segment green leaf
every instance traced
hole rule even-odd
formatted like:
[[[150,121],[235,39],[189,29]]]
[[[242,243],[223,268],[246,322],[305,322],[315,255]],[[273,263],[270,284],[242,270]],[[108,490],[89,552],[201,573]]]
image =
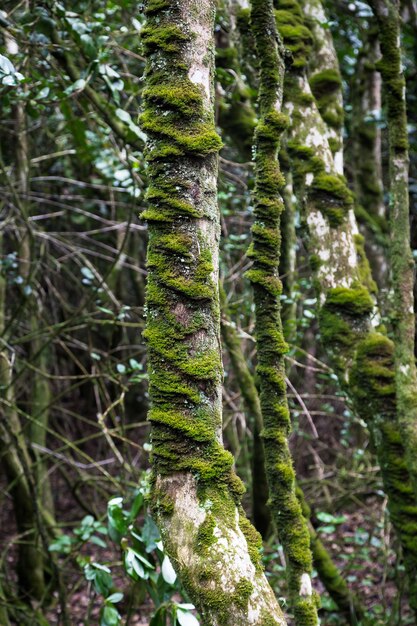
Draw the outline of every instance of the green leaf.
[[[135,497],[132,504],[131,509],[129,516],[130,521],[134,521],[142,507],[144,502],[144,498],[143,494],[139,491]]]
[[[117,372],[121,374],[125,374],[126,372],[126,366],[124,364],[120,363],[119,362],[116,366],[116,368]]]
[[[51,552],[59,552],[65,554],[70,554],[73,542],[72,538],[68,535],[63,535],[59,537],[53,542],[49,545],[48,550]]]
[[[139,552],[136,549],[132,548],[132,550],[138,559],[150,569],[155,569],[153,565]]]
[[[120,592],[116,592],[112,594],[107,598],[106,597],[106,602],[112,603],[115,604],[119,602],[123,599],[124,595],[124,594]]]
[[[142,539],[146,546],[146,552],[149,553],[157,547],[157,543],[160,539],[160,533],[158,528],[153,520],[151,516],[148,515],[145,520],[142,530]]]
[[[94,41],[90,35],[87,34],[83,34],[80,36],[80,40],[82,48],[87,57],[91,60],[97,59],[97,49],[95,45]]]
[[[106,598],[108,596],[113,586],[112,576],[108,573],[106,571],[98,570],[94,579],[95,589]]]
[[[120,615],[115,606],[109,605],[105,605],[101,613],[100,626],[118,626],[120,623]]]
[[[146,572],[144,567],[136,557],[135,553],[132,549],[128,548],[125,553],[124,563],[126,571],[129,576],[135,580],[143,579],[147,579],[149,576],[148,572]]]
[[[85,79],[81,78],[80,78],[67,88],[66,88],[64,92],[67,96],[71,94],[75,91],[82,91],[85,87],[87,83]]]
[[[94,535],[90,538],[90,542],[100,547],[105,548],[107,547],[107,544],[100,538],[95,535]]]
[[[82,267],[81,269],[81,273],[86,279],[90,280],[94,280],[94,275],[90,268],[86,267]]]
[[[160,606],[150,621],[149,626],[166,626],[166,607],[164,606]]]
[[[49,96],[50,88],[48,87],[44,87],[44,88],[40,90],[36,97],[37,100],[41,100],[47,98],[48,94]]]
[[[114,541],[119,542],[122,536],[126,535],[128,522],[125,514],[122,508],[123,498],[117,497],[109,501],[108,506],[108,522],[110,538]]]
[[[12,74],[16,71],[15,70],[14,66],[8,58],[0,54],[0,71],[4,73],[5,74]]]
[[[161,571],[163,579],[169,584],[172,585],[176,582],[177,575],[174,569],[168,556],[166,554],[162,563]]]
[[[181,626],[199,626],[199,622],[195,616],[191,613],[187,611],[183,611],[182,609],[178,608],[177,613],[177,620],[180,625]]]
[[[116,113],[116,116],[122,121],[128,124],[132,123],[132,120],[130,114],[126,111],[122,109],[118,108],[115,113]]]

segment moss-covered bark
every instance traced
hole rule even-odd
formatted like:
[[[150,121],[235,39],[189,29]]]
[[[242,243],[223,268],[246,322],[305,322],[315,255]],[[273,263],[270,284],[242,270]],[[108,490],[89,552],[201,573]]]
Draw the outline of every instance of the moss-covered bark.
[[[352,169],[356,203],[355,210],[360,230],[364,234],[366,251],[374,276],[379,288],[387,288],[388,276],[388,267],[386,250],[388,241],[386,237],[388,226],[383,195],[381,137],[379,118],[381,110],[381,77],[375,66],[379,51],[378,30],[376,25],[363,33],[363,42],[357,58],[355,75],[351,78],[350,88],[352,101],[351,136],[350,149],[347,156]]]
[[[297,496],[300,501],[304,515],[308,522],[314,565],[317,570],[321,580],[327,591],[345,617],[349,624],[355,626],[359,623],[369,625],[374,623],[366,613],[365,609],[356,596],[350,590],[345,580],[341,574],[338,568],[332,560],[329,553],[325,547],[313,526],[310,520],[311,512],[310,508],[305,500],[304,495],[301,489],[297,487]]]
[[[221,313],[221,334],[224,345],[228,352],[236,379],[246,407],[248,419],[253,429],[252,474],[252,504],[254,525],[264,538],[268,535],[271,523],[271,514],[267,503],[269,496],[265,466],[265,458],[261,435],[263,428],[263,421],[258,393],[251,373],[242,350],[241,341],[237,331],[231,321],[227,305],[226,294],[221,286],[220,291]]]
[[[397,3],[391,0],[372,0],[371,4],[378,21],[382,57],[377,66],[382,76],[386,102],[389,140],[390,196],[391,243],[390,250],[394,300],[393,320],[395,352],[395,375],[397,402],[397,415],[401,430],[406,453],[407,462],[417,498],[417,372],[414,353],[415,333],[414,299],[413,292],[415,267],[410,245],[408,178],[409,157],[408,150],[405,81],[401,60],[400,27],[400,17]]]
[[[334,157],[338,173],[343,173],[343,122],[344,118],[342,86],[342,80],[331,30],[326,27],[327,20],[321,0],[301,0],[301,4],[307,25],[312,35],[312,53],[309,58],[308,68],[309,84],[318,106],[322,118],[327,126],[327,138]]]
[[[330,595],[352,625],[356,626],[359,618],[365,620],[365,610],[356,596],[352,593],[316,532],[310,521],[310,509],[306,501],[302,489],[297,485],[296,494],[301,506],[303,514],[307,521],[310,538],[310,542],[314,565],[323,584]],[[229,353],[236,378],[249,415],[253,415],[262,430],[263,426],[263,421],[257,388],[246,361],[243,353],[240,339],[237,331],[230,321],[226,307],[222,305],[222,338]],[[373,621],[363,621],[367,624]]]
[[[143,214],[149,228],[146,339],[148,346],[153,475],[152,507],[161,531],[165,547],[207,626],[272,625],[285,624],[280,608],[264,576],[260,559],[260,537],[245,517],[239,503],[243,487],[233,470],[233,457],[222,446],[221,388],[222,378],[218,278],[219,215],[216,198],[217,155],[221,142],[215,130],[213,117],[214,22],[215,2],[211,0],[148,0],[146,7],[147,24],[142,30],[142,39],[147,61],[142,127],[148,135],[147,152],[149,183],[146,208]]]
[[[7,342],[0,352],[0,386],[2,390],[0,406],[0,460],[11,489],[15,519],[18,530],[22,535],[22,540],[19,545],[17,569],[20,589],[24,597],[42,600],[45,591],[43,561],[43,557],[38,530],[38,523],[33,491],[30,486],[27,470],[30,466],[30,460],[23,437],[20,421],[16,409],[12,376],[12,366],[7,351]],[[4,335],[6,284],[4,276],[0,275],[0,336]],[[0,238],[0,252],[2,248],[2,242]]]
[[[257,371],[260,389],[260,400],[264,425],[263,436],[267,474],[269,483],[271,512],[287,559],[290,596],[297,626],[318,624],[316,597],[312,590],[310,577],[312,565],[308,530],[295,493],[295,476],[288,444],[290,420],[286,394],[284,355],[287,349],[283,334],[280,313],[280,297],[282,289],[278,274],[280,249],[280,217],[284,206],[280,194],[283,184],[283,178],[280,172],[277,155],[281,136],[288,124],[288,119],[281,111],[284,71],[282,51],[279,45],[272,0],[252,0],[251,22],[257,51],[260,74],[259,87],[259,109],[260,119],[255,131],[255,181],[254,202],[255,222],[252,228],[252,243],[248,254],[253,260],[253,267],[246,273],[253,286],[255,307],[255,328],[258,360]]]
[[[343,178],[338,174],[317,104],[310,91],[305,74],[307,50],[305,44],[302,51],[295,50],[294,62],[288,76],[286,92],[287,107],[292,119],[288,149],[292,157],[296,193],[304,212],[308,235],[306,240],[319,298],[319,318],[321,335],[342,385],[356,406],[359,414],[365,418],[375,441],[393,523],[401,542],[410,585],[414,587],[416,557],[409,533],[416,533],[413,504],[409,498],[411,485],[400,444],[401,439],[395,409],[388,414],[384,409],[383,401],[385,390],[383,382],[385,377],[394,378],[394,366],[392,360],[381,369],[378,353],[374,359],[374,343],[385,345],[389,340],[372,329],[378,317],[373,295],[375,288],[353,212],[353,198]],[[306,28],[298,0],[282,0],[290,6],[293,18],[300,28]],[[393,480],[401,466],[402,482]],[[367,389],[366,404],[360,386]],[[367,367],[363,367],[364,355],[368,355]],[[415,609],[414,592],[411,603]],[[277,10],[278,25],[282,24]],[[308,38],[303,29],[305,43]]]

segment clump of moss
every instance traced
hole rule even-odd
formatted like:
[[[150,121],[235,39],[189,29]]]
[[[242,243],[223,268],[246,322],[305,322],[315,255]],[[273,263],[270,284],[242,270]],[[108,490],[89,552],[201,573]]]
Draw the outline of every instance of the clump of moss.
[[[148,55],[158,51],[162,51],[166,53],[180,53],[183,45],[189,41],[189,37],[176,25],[166,25],[160,26],[152,24],[148,26],[143,27],[141,31],[141,38],[144,48],[145,53]]]
[[[354,239],[358,260],[359,278],[361,283],[368,289],[371,294],[376,294],[378,290],[375,282],[372,277],[372,274],[369,262],[366,255],[365,248],[365,240],[363,236],[359,234],[355,234]]]
[[[320,329],[323,340],[334,348],[342,350],[345,356],[352,355],[356,344],[368,331],[368,321],[374,306],[374,302],[367,288],[360,285],[352,288],[339,287],[328,290],[325,302],[319,313]]]
[[[338,92],[340,91],[342,83],[341,77],[338,71],[334,69],[329,68],[312,75],[309,80],[311,89],[316,99],[319,110],[323,119],[332,127],[338,129],[343,125],[343,110],[339,103]]]
[[[205,554],[215,540],[214,534],[213,533],[216,525],[215,520],[213,515],[209,512],[205,519],[199,527],[196,540],[196,546],[197,550]]]
[[[335,227],[339,226],[346,218],[348,210],[353,207],[353,196],[346,183],[344,177],[321,172],[315,176],[310,189],[310,195],[314,200],[319,209],[325,214],[329,221],[330,226]]]
[[[285,47],[290,51],[292,58],[292,68],[296,70],[304,68],[308,63],[308,59],[312,49],[313,43],[313,37],[311,32],[304,20],[302,8],[297,0],[286,0],[279,3],[279,9],[275,11],[275,17],[278,30],[283,40]]]

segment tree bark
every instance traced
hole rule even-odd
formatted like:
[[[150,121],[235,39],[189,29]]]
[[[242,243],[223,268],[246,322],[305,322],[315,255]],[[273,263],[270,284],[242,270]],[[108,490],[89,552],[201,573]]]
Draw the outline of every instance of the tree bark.
[[[286,393],[284,356],[287,348],[284,338],[280,313],[280,299],[282,287],[278,274],[281,242],[280,219],[284,206],[280,195],[284,181],[277,162],[281,136],[288,124],[288,118],[281,113],[284,73],[283,50],[279,42],[272,0],[252,0],[251,19],[259,65],[259,121],[255,131],[254,149],[255,157],[254,224],[252,228],[252,243],[247,255],[253,259],[253,267],[246,273],[253,286],[255,309],[255,331],[257,342],[257,374],[259,379],[261,407],[264,427],[262,434],[265,451],[266,470],[269,486],[271,512],[286,556],[290,599],[294,612],[296,625],[303,626],[318,624],[317,597],[313,591],[311,582],[312,560],[307,525],[295,492],[295,475],[288,443],[288,438],[291,425]]]
[[[402,545],[405,564],[410,585],[410,605],[417,612],[417,546],[411,535],[417,532],[417,511],[411,480],[404,457],[404,447],[399,430],[394,382],[393,343],[378,330],[379,316],[373,295],[374,285],[364,250],[363,238],[359,234],[353,211],[353,198],[343,177],[338,174],[322,119],[306,78],[306,67],[313,39],[308,33],[300,6],[294,3],[291,15],[303,35],[304,46],[296,47],[291,40],[287,44],[294,49],[294,64],[287,76],[286,109],[293,120],[288,143],[293,162],[293,174],[308,233],[306,243],[310,253],[310,263],[314,271],[319,304],[319,318],[321,337],[329,352],[340,382],[354,403],[359,414],[365,418],[375,442],[392,521]],[[285,41],[285,23],[281,20],[282,33]]]
[[[409,163],[406,106],[406,91],[401,59],[400,19],[398,5],[394,0],[372,0],[371,4],[379,25],[381,51],[382,57],[377,66],[382,75],[387,111],[389,144],[390,198],[390,214],[391,236],[390,251],[394,299],[394,308],[393,312],[395,380],[397,403],[397,416],[406,453],[407,463],[417,498],[417,372],[414,353],[415,331],[414,298],[413,292],[415,267],[410,244],[408,173]]]
[[[357,598],[350,590],[346,582],[316,532],[310,521],[311,512],[301,488],[297,486],[296,491],[297,497],[300,502],[303,514],[307,521],[314,566],[326,590],[346,617],[352,626],[356,626],[359,618],[365,620],[365,609]],[[257,389],[243,353],[237,330],[229,318],[226,306],[222,306],[222,336],[225,346],[228,351],[236,378],[249,415],[253,416],[259,429],[263,431],[263,421]],[[368,620],[363,622],[368,624]]]
[[[143,214],[149,227],[146,340],[148,344],[151,409],[153,473],[152,506],[168,554],[207,626],[285,625],[283,615],[263,572],[259,554],[260,538],[244,515],[240,503],[242,484],[234,473],[232,456],[224,450],[222,442],[221,397],[222,370],[220,346],[218,271],[219,216],[216,197],[217,155],[221,142],[214,128],[213,109],[214,0],[148,0],[146,7],[147,24],[141,31],[147,62],[142,128],[148,134],[147,153],[149,180],[146,209]]]

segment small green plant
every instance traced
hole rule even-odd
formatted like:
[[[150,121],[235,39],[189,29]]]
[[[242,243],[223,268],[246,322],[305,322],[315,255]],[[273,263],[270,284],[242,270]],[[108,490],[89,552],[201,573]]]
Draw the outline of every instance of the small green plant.
[[[158,529],[148,511],[147,498],[149,487],[146,476],[131,498],[113,497],[107,504],[107,526],[90,515],[85,517],[71,535],[63,534],[49,545],[49,550],[66,555],[72,555],[82,570],[85,580],[92,584],[95,592],[103,597],[103,604],[100,611],[99,626],[119,626],[123,623],[121,614],[116,606],[123,600],[124,594],[114,586],[111,564],[98,562],[91,556],[80,553],[85,544],[92,544],[101,548],[108,548],[109,541],[117,546],[121,552],[123,571],[133,583],[134,597],[130,604],[135,610],[147,597],[153,601],[154,609],[149,626],[199,626],[199,622],[192,612],[195,608],[188,599],[178,580],[176,573],[168,556],[165,552]],[[177,602],[178,595],[186,602]]]

